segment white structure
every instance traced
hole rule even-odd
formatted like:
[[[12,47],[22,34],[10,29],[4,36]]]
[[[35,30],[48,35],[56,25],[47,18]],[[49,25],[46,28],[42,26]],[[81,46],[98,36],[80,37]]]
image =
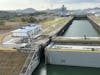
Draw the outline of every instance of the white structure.
[[[100,68],[100,46],[80,46],[66,45],[58,45],[50,44],[46,49],[46,54],[45,52],[47,63],[51,64],[62,65],[77,66],[92,67],[96,67]]]
[[[95,15],[96,17],[100,17],[100,13],[96,13]]]
[[[23,27],[19,29],[12,31],[12,36],[19,37],[28,37],[28,32],[31,32],[33,36],[37,35],[40,31],[41,30],[39,25],[33,24],[28,25],[30,26]]]
[[[12,38],[8,40],[7,41],[2,43],[2,47],[7,48],[13,48],[19,46],[15,43],[21,40],[21,38]]]

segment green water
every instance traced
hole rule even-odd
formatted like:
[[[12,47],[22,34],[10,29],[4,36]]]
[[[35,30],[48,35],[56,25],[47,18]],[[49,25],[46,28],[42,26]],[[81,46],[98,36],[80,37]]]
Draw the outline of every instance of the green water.
[[[91,24],[88,20],[74,20],[68,29],[68,31],[67,29],[63,36],[68,37],[84,37],[85,34],[87,37],[99,37],[100,36],[100,32],[99,34],[97,31]]]
[[[98,68],[91,68],[81,67],[77,67],[65,66],[61,66],[51,65],[47,65],[47,75],[100,75],[100,69]]]
[[[82,67],[68,66],[52,65],[45,65],[44,61],[43,63],[42,61],[41,63],[38,67],[33,73],[32,75],[100,75],[100,68],[92,68]]]
[[[47,71],[44,58],[41,58],[41,61],[39,65],[36,69],[32,74],[33,75],[47,75]]]
[[[47,75],[46,65],[44,63],[40,63],[40,64],[33,73],[32,75]]]

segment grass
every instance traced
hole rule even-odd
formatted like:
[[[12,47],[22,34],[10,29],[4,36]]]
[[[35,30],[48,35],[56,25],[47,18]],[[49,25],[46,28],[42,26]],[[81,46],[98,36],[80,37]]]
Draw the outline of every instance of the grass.
[[[20,27],[28,25],[29,23],[25,21],[24,23],[22,20],[22,18],[28,18],[25,16],[21,17],[16,17],[10,18],[6,20],[5,20],[1,18],[0,19],[0,30],[8,30],[20,28]]]
[[[44,34],[46,34],[50,33],[56,29],[59,28],[60,23],[63,23],[64,21],[64,19],[61,19],[57,21],[53,23],[54,22],[48,24],[52,24],[57,23],[57,24],[54,28],[53,26],[48,29],[50,30],[45,31]]]
[[[55,27],[51,26],[48,30],[43,33],[44,34],[49,34],[53,32],[59,28],[59,26],[60,28],[62,24],[63,25],[66,21],[66,23],[71,19],[73,18],[71,17],[67,17],[69,18],[61,18],[57,21],[53,23],[53,22],[51,23],[56,24]],[[49,24],[50,24],[50,23],[49,22]]]
[[[52,19],[52,20],[47,21],[43,23],[42,24],[42,28],[45,28],[57,22],[57,20],[56,19]]]

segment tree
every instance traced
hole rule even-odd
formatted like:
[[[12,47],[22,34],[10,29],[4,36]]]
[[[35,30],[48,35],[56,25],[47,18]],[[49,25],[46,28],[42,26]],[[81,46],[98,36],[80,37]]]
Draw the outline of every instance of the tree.
[[[37,22],[37,19],[33,17],[30,17],[28,20],[29,23],[32,23]]]
[[[28,20],[25,18],[21,18],[22,23],[23,22],[26,22]]]

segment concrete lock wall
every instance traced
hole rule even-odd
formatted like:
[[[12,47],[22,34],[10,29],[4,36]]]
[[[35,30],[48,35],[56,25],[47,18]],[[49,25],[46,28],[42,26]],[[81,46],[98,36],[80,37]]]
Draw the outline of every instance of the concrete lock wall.
[[[84,19],[83,20],[85,19],[88,20],[97,31],[100,32],[100,26],[92,20],[90,19],[92,18],[88,18],[90,17],[85,15],[83,16],[74,16],[67,24],[62,27],[62,29],[61,29],[54,35],[59,36],[60,36],[64,34],[65,32],[69,27],[72,23],[74,19],[75,21],[75,19],[78,20]]]
[[[40,58],[38,54],[40,53],[38,52],[34,53],[33,53],[28,56],[26,61],[25,64],[24,64],[22,69],[19,75],[31,75],[32,73],[36,68],[39,64],[40,62]]]
[[[98,32],[100,32],[100,27],[96,22],[91,19],[92,18],[87,17],[87,18],[89,21]]]
[[[47,59],[47,63],[51,64],[62,65],[78,66],[93,67],[100,67],[100,53],[90,52],[70,52],[56,51],[48,51],[46,54],[47,58],[45,59]]]
[[[74,17],[67,23],[54,35],[59,36],[60,36],[65,33],[66,29],[68,29],[72,23],[74,19]]]

